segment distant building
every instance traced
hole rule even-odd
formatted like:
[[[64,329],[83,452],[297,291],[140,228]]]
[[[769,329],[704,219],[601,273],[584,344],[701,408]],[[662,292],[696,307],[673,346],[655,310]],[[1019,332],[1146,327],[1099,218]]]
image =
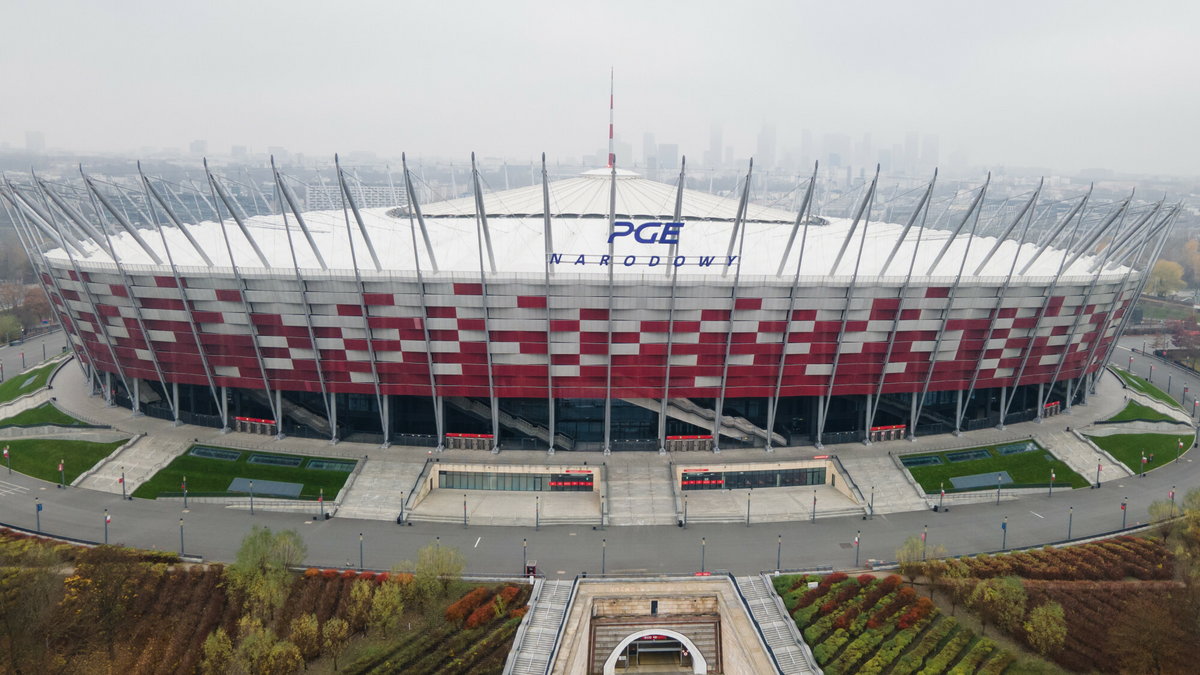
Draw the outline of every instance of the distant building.
[[[677,169],[679,166],[679,148],[678,144],[658,144],[658,167],[665,169]]]
[[[201,156],[207,154],[207,140],[193,140],[189,146],[189,151],[192,156]]]
[[[776,164],[776,133],[775,126],[770,124],[765,124],[761,130],[757,139],[756,164],[763,169],[773,168]]]

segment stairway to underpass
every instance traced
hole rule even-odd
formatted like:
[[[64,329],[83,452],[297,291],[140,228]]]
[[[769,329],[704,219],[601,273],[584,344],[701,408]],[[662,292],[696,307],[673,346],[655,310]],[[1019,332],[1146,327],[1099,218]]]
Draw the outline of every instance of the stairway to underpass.
[[[549,443],[549,429],[524,419],[499,410],[497,420],[500,426],[543,441]],[[446,403],[474,417],[487,421],[491,420],[491,406],[480,401],[464,397],[452,397],[444,399]],[[574,450],[574,439],[558,432],[555,436],[555,448],[570,450]]]
[[[514,652],[503,672],[507,675],[545,675],[548,667],[571,596],[574,581],[547,580],[542,582],[541,588],[530,614],[530,620],[520,641],[514,648]]]
[[[821,672],[811,660],[811,653],[807,652],[793,621],[782,609],[777,596],[762,575],[735,577],[735,582],[749,606],[753,620],[757,623],[767,645],[775,657],[781,672],[785,675],[802,675]]]
[[[190,439],[176,440],[152,436],[143,436],[131,445],[117,451],[99,463],[88,473],[83,474],[74,482],[74,486],[116,494],[122,494],[122,486],[119,480],[124,473],[126,494],[130,494],[178,456],[187,451],[193,443]]]
[[[356,518],[374,520],[396,520],[401,510],[401,502],[407,498],[425,465],[424,458],[417,460],[385,455],[376,450],[369,459],[363,459],[361,467],[338,507],[336,514],[338,518]]]

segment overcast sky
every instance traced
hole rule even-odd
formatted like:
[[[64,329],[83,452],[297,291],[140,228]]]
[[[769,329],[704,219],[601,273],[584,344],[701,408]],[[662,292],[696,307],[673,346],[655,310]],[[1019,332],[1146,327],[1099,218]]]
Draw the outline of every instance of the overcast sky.
[[[22,148],[26,130],[41,130],[50,147],[135,154],[148,147],[185,147],[193,139],[207,139],[211,153],[226,153],[234,143],[260,150],[273,145],[311,154],[371,150],[383,155],[462,156],[566,157],[592,153],[606,144],[609,66],[616,68],[617,134],[632,143],[639,161],[643,131],[699,160],[708,146],[711,124],[720,123],[737,157],[750,156],[763,123],[775,123],[781,149],[799,144],[801,129],[859,137],[869,131],[878,146],[902,141],[906,131],[940,135],[942,157],[963,149],[972,164],[1042,166],[1063,170],[1096,167],[1147,173],[1200,174],[1200,2],[650,2],[426,2],[78,1],[5,0],[0,6],[0,62],[4,83],[0,140]]]

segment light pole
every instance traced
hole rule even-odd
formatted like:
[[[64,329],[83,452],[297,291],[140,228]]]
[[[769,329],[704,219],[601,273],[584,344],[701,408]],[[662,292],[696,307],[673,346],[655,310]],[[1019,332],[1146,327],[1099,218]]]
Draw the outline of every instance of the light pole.
[[[184,536],[184,520],[182,516],[179,520],[180,542],[180,555],[181,557],[185,555]]]
[[[997,474],[997,482],[996,505],[1000,506],[1001,490],[1002,474]]]
[[[1169,373],[1168,376],[1168,382],[1167,391],[1168,397],[1170,394],[1171,387],[1172,385],[1172,381],[1173,375]]]
[[[38,533],[42,532],[41,531],[40,524],[40,514],[43,508],[43,504],[40,502],[40,498],[35,498],[35,513],[36,523],[35,528]]]
[[[522,544],[523,550],[523,554],[522,575],[526,574],[527,563],[528,565],[527,550],[527,539],[523,537]]]
[[[782,534],[779,533],[777,543],[777,558],[776,571],[781,569],[782,539]]]
[[[58,465],[58,469],[60,473],[60,480],[59,489],[65,489],[65,472],[64,468],[65,464],[65,459],[61,459]]]
[[[939,506],[939,512],[944,510],[944,495],[945,497],[944,480],[940,483]]]
[[[751,494],[748,490],[747,494],[746,509],[746,526],[749,527],[751,523]]]
[[[318,520],[324,520],[324,507],[323,492],[323,488],[319,488],[318,505],[319,509]]]
[[[1129,360],[1128,366],[1127,370],[1132,374],[1133,355],[1130,355]]]
[[[468,527],[467,501],[467,496],[465,493],[463,496],[463,527],[466,528]]]
[[[249,495],[250,515],[253,516],[254,514],[254,499],[253,484],[253,480],[249,480]]]
[[[705,572],[706,541],[706,538],[702,536],[701,543],[701,572]]]
[[[1050,482],[1049,486],[1048,497],[1052,497],[1054,482],[1056,477],[1054,469],[1051,469],[1050,476]]]
[[[399,524],[404,525],[404,513],[405,503],[404,494],[402,490],[400,493],[400,509]]]
[[[873,484],[871,487],[871,493],[870,497],[869,508],[870,517],[873,521],[874,509],[873,505],[874,499],[874,494],[875,492]]]
[[[814,488],[813,494],[812,511],[811,518],[811,522],[815,523],[815,519],[817,502],[817,492]]]
[[[120,483],[122,488],[122,500],[128,500],[126,489],[124,468],[121,467]]]
[[[1147,471],[1147,458],[1144,450],[1142,450],[1140,459],[1141,469],[1141,476],[1144,477]]]
[[[1072,537],[1073,513],[1073,506],[1069,507],[1068,525],[1067,540],[1070,541]]]
[[[1153,378],[1154,366],[1152,363],[1149,367],[1149,373],[1148,382],[1152,384],[1153,382]]]
[[[8,473],[11,477],[12,471],[11,462],[11,458],[8,445],[6,445],[3,450],[3,456],[7,463],[8,467]]]
[[[104,544],[108,545],[109,540],[108,531],[108,527],[111,517],[107,508],[104,511]]]
[[[1006,542],[1007,534],[1007,516],[1005,516],[1002,522],[1002,552],[1007,550]]]
[[[188,490],[187,485],[186,476],[183,476],[182,480],[183,502],[183,508],[186,512],[188,509]]]
[[[540,530],[540,495],[535,495],[535,531]],[[464,499],[465,501],[465,494]]]
[[[1097,467],[1095,487],[1100,489],[1101,485],[1100,477],[1102,469],[1102,463],[1098,462]]]
[[[364,567],[364,538],[363,533],[359,533],[360,552],[360,556],[359,571],[363,571]]]
[[[1175,515],[1175,485],[1173,485],[1169,493],[1169,497],[1171,504],[1171,517],[1173,518]]]
[[[922,545],[922,560],[925,561],[927,552],[927,540],[928,526],[929,525],[925,524],[921,537]]]
[[[603,576],[606,572],[606,539],[602,539],[602,569],[601,573]]]
[[[1123,497],[1120,508],[1122,513],[1122,530],[1126,529],[1127,515],[1127,497]]]
[[[688,495],[685,493],[683,496],[683,527],[686,529],[688,525]]]
[[[857,530],[854,541],[855,557],[855,569],[859,568],[860,552],[860,544],[861,530]]]

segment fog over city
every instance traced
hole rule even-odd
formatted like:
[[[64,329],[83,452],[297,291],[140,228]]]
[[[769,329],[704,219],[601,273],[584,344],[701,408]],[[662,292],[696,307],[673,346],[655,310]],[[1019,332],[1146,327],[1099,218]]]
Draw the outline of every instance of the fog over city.
[[[700,165],[739,163],[769,147],[768,168],[797,169],[815,158],[857,168],[918,153],[940,165],[968,169],[1029,166],[1060,173],[1103,168],[1122,174],[1193,176],[1199,174],[1200,136],[1194,129],[1200,108],[1200,54],[1194,37],[1200,6],[1185,2],[830,3],[804,2],[573,3],[209,2],[180,4],[117,0],[110,2],[5,2],[0,50],[6,93],[0,119],[0,149],[148,156],[157,153],[228,155],[236,145],[258,154],[273,146],[323,159],[335,152],[466,160],[468,152],[525,164],[544,150],[553,161],[586,163],[606,151],[610,67],[615,73],[618,164],[635,167],[645,161],[646,133]]]

